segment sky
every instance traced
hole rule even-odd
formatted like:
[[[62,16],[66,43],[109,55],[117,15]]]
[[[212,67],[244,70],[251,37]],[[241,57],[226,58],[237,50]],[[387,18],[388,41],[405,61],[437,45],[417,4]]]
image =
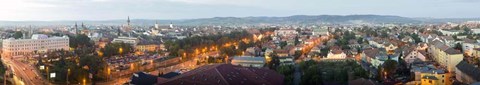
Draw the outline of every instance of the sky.
[[[128,16],[133,19],[189,19],[219,17],[242,17],[259,16],[280,17],[296,15],[351,15],[364,14],[387,15],[394,15],[406,17],[446,18],[480,18],[480,0],[0,0],[0,20],[13,21],[48,21],[71,20],[105,20],[124,19]]]

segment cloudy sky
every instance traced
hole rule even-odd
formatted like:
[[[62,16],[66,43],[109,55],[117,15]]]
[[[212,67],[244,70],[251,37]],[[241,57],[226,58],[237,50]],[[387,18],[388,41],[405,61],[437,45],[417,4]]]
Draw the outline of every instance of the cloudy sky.
[[[222,17],[237,17],[260,16],[280,16],[303,15],[341,15],[364,14],[393,15],[409,17],[455,18],[476,18],[480,17],[480,0],[0,0],[0,20],[19,21],[24,21],[37,20],[44,21],[67,20],[100,20],[123,19],[129,16],[133,19],[186,19],[199,18]]]

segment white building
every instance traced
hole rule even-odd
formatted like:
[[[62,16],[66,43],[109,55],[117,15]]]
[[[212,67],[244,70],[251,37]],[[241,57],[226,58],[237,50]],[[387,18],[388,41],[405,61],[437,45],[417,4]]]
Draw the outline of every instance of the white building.
[[[299,33],[295,30],[293,29],[279,29],[281,30],[276,30],[274,31],[274,35],[281,36],[296,35]]]
[[[110,42],[115,43],[123,43],[121,42],[131,44],[132,46],[136,46],[138,44],[139,40],[138,38],[132,37],[117,37],[119,38],[115,38]]]
[[[264,66],[266,63],[265,57],[261,57],[245,56],[236,56],[232,59],[231,64],[234,65],[239,65],[245,67],[257,67],[259,68],[264,67]]]
[[[41,34],[34,34],[31,39],[17,39],[11,38],[3,40],[2,45],[3,46],[2,51],[3,51],[2,55],[5,56],[15,56],[20,55],[31,54],[35,52],[33,51],[37,51],[38,53],[42,53],[47,52],[53,50],[59,50],[63,49],[64,50],[68,50],[69,48],[69,39],[67,36],[59,37],[48,37],[47,35]]]

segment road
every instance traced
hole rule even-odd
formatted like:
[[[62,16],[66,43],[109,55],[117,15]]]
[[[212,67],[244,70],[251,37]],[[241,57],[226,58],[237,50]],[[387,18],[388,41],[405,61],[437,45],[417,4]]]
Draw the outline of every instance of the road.
[[[34,68],[33,66],[26,63],[21,62],[17,60],[13,60],[10,58],[5,57],[1,59],[9,66],[10,66],[10,70],[14,72],[13,73],[15,77],[14,79],[16,80],[15,83],[21,85],[43,85],[47,82],[43,82],[45,81]]]
[[[294,85],[300,85],[301,77],[301,73],[300,68],[298,64],[295,64],[294,67],[295,70],[294,75],[294,83],[293,81]]]

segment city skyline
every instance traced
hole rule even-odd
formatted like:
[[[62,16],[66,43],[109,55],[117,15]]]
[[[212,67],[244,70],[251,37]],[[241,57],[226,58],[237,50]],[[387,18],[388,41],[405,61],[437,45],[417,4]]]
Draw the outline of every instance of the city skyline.
[[[160,19],[167,20],[192,19],[218,17],[255,17],[259,16],[278,17],[297,15],[361,15],[365,14],[386,15],[391,15],[416,18],[416,17],[437,18],[478,18],[479,12],[474,12],[475,8],[480,8],[480,1],[470,0],[425,0],[421,1],[407,0],[395,0],[391,1],[379,0],[364,0],[360,1],[350,0],[345,1],[309,0],[220,0],[144,0],[140,1],[118,0],[81,0],[79,1],[65,0],[1,0],[3,8],[0,8],[0,21],[50,21],[73,20],[112,20],[123,19],[127,16],[135,17],[132,19]]]

